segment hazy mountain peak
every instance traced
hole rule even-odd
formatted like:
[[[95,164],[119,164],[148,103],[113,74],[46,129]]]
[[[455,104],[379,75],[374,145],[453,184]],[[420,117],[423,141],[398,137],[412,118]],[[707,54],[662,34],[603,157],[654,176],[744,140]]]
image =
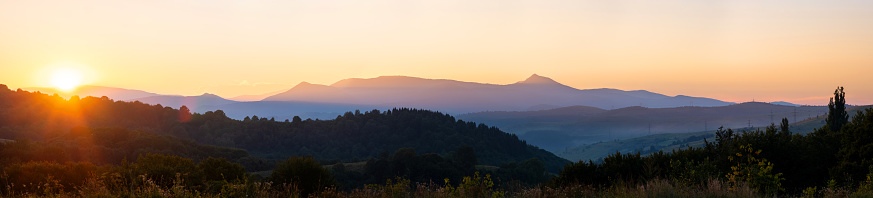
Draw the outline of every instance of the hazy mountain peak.
[[[404,76],[380,76],[375,78],[354,78],[344,79],[330,85],[331,87],[346,88],[380,88],[403,87],[421,87],[432,86],[435,84],[439,84],[446,80],[434,79],[428,79],[416,77]]]
[[[208,93],[202,93],[204,94],[200,95],[200,97],[211,97],[216,98],[214,97],[221,98],[220,96],[214,94]]]
[[[792,106],[797,107],[802,105],[794,104],[789,102],[783,101],[776,101],[774,102],[770,102],[770,104],[780,105],[787,106]]]
[[[518,83],[525,84],[559,84],[559,83],[550,78],[542,76],[535,74],[532,75],[523,81],[519,81]]]
[[[303,81],[291,88],[291,90],[300,89],[309,89],[318,88],[327,87],[326,85],[314,84],[304,81]]]

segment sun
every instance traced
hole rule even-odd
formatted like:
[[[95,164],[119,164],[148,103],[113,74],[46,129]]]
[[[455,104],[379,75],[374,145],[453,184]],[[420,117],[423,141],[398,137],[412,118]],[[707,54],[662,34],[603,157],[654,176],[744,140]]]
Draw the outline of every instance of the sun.
[[[53,86],[63,91],[71,91],[82,83],[82,75],[80,71],[68,68],[60,68],[53,71],[51,75],[51,82]]]

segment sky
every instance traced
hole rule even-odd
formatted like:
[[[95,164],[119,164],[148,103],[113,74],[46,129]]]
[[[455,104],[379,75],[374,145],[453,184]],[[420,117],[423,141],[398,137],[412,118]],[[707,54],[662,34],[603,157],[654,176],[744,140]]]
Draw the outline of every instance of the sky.
[[[757,101],[787,101],[800,104],[825,105],[837,86],[844,86],[848,104],[873,104],[873,0],[816,1],[808,0],[712,1],[687,0],[683,1],[479,0],[398,1],[316,0],[240,1],[236,0],[144,1],[105,0],[60,1],[0,1],[0,83],[13,87],[51,87],[52,71],[64,68],[80,71],[86,84],[143,90],[163,94],[198,95],[207,92],[226,97],[260,94],[288,89],[303,81],[318,84],[330,84],[346,78],[366,78],[395,75],[509,85],[535,73],[579,89],[612,88],[627,90],[647,90],[668,95],[685,95],[714,98],[732,102]]]

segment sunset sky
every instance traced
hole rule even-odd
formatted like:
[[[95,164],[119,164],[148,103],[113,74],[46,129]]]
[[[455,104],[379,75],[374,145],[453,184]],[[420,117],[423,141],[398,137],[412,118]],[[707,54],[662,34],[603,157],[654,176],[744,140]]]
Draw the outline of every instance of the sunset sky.
[[[849,104],[873,104],[873,0],[841,1],[782,0],[740,1],[562,1],[542,0],[522,1],[506,0],[368,1],[312,0],[243,1],[239,0],[144,1],[100,0],[62,1],[0,1],[0,83],[15,87],[52,87],[52,72],[62,68],[82,73],[82,83],[142,90],[163,94],[197,95],[207,92],[225,97],[272,92],[287,89],[303,81],[319,84],[330,84],[345,78],[369,78],[386,75],[400,75],[508,85],[535,73],[579,89],[614,88],[625,90],[646,90],[669,95],[687,95],[714,98],[732,102],[781,100],[802,104],[825,105],[836,86],[845,86]]]

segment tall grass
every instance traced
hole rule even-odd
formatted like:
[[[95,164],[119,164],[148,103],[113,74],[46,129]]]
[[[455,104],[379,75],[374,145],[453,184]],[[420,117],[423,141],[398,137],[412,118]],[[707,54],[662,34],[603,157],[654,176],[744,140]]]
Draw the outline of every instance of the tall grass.
[[[326,198],[341,197],[364,198],[451,197],[468,197],[477,198],[500,197],[561,198],[590,197],[625,197],[629,198],[646,197],[717,197],[721,198],[740,197],[770,197],[759,194],[745,182],[732,186],[725,181],[717,179],[710,179],[700,184],[692,185],[682,182],[665,179],[655,179],[636,185],[618,185],[607,187],[602,187],[580,184],[553,186],[543,185],[535,187],[515,188],[508,190],[496,188],[489,175],[482,176],[478,174],[466,177],[455,187],[447,181],[442,185],[434,182],[424,183],[413,183],[403,178],[390,179],[384,184],[367,185],[357,189],[345,191],[329,187],[312,194],[308,197]],[[7,183],[0,197],[86,197],[90,198],[113,197],[289,197],[300,197],[301,190],[292,184],[276,184],[269,182],[255,182],[247,180],[221,181],[209,185],[218,190],[202,192],[191,186],[186,186],[180,174],[176,175],[172,186],[162,187],[145,175],[138,175],[135,180],[125,180],[118,174],[107,173],[98,174],[92,173],[88,174],[81,184],[64,185],[56,178],[48,177],[42,182],[23,184]],[[811,187],[798,197],[871,197],[871,193],[865,189],[854,192],[844,189],[827,187],[823,188]],[[2,179],[8,179],[5,173]]]

